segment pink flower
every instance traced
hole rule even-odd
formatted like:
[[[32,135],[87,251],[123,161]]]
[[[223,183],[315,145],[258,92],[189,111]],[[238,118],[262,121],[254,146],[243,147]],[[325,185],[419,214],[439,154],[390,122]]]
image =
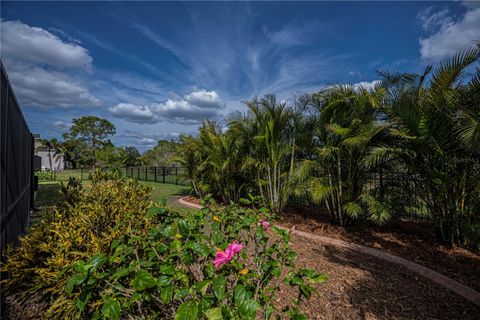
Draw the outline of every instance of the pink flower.
[[[264,219],[263,220],[262,218],[261,223],[264,228],[264,230],[268,230],[271,226],[271,224]]]
[[[213,264],[217,270],[220,266],[229,262],[233,259],[234,255],[242,250],[244,246],[241,244],[239,244],[235,241],[229,245],[224,251],[219,248],[213,261]]]

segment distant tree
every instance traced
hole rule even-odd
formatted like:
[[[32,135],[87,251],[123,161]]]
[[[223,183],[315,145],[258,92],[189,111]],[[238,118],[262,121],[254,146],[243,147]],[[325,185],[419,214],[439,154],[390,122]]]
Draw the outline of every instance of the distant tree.
[[[174,141],[160,140],[157,145],[153,148],[144,152],[142,156],[139,159],[143,165],[150,166],[167,166],[173,163],[173,159],[175,158],[177,151],[178,143]]]
[[[117,147],[110,143],[108,143],[103,147],[97,150],[97,161],[104,167],[111,169],[117,170],[121,168],[126,166],[126,164],[128,157],[127,153],[125,149],[121,147]]]
[[[97,156],[97,150],[110,141],[106,139],[109,136],[115,134],[116,130],[114,125],[107,120],[94,116],[85,116],[78,119],[74,119],[69,132],[63,135],[66,140],[78,140],[83,142],[87,145],[91,155],[92,165],[94,169],[96,168]]]
[[[128,166],[135,166],[137,165],[139,160],[138,160],[141,156],[141,155],[137,148],[133,146],[127,146],[129,147],[125,147],[126,158],[125,165]]]
[[[64,136],[65,139],[62,145],[64,152],[65,159],[69,166],[75,169],[82,166],[87,166],[91,165],[91,159],[89,153],[88,147],[86,143],[77,139],[70,139],[65,133]]]
[[[67,151],[64,147],[62,142],[58,141],[55,137],[51,139],[39,139],[40,145],[41,146],[37,147],[37,151],[47,151],[48,153],[49,167],[50,170],[54,169],[55,165],[55,164],[60,158],[65,155]],[[54,163],[53,159],[55,159],[55,163]]]

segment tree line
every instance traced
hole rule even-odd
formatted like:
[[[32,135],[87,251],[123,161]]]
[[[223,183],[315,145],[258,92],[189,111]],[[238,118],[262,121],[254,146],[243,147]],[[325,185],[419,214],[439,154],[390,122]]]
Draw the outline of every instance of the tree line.
[[[435,233],[439,240],[450,245],[464,244],[470,240],[480,244],[480,91],[479,47],[458,53],[436,66],[429,66],[420,74],[379,71],[380,80],[371,90],[346,84],[333,85],[314,93],[302,95],[292,103],[277,100],[274,94],[246,102],[248,113],[238,113],[228,118],[226,130],[213,121],[203,121],[198,136],[182,135],[177,160],[186,168],[196,194],[201,197],[209,193],[226,203],[240,201],[242,197],[257,197],[274,212],[281,212],[286,204],[297,195],[307,195],[310,201],[327,209],[333,223],[344,226],[367,220],[381,225],[395,218],[391,212],[398,211],[397,202],[387,201],[394,197],[398,199],[412,197],[407,188],[396,188],[394,194],[381,195],[389,190],[389,184],[378,190],[366,176],[380,172],[398,172],[408,174],[420,190],[414,195],[416,207],[404,209],[421,211],[433,221]]]
[[[91,167],[94,169],[99,166],[114,169],[126,166],[133,166],[137,164],[140,153],[134,146],[122,147],[117,147],[110,141],[109,137],[115,134],[116,130],[115,126],[107,120],[94,116],[84,116],[72,121],[72,125],[68,132],[63,133],[63,142],[56,139],[40,139],[40,144],[38,150],[47,151],[51,168],[54,159],[61,157],[65,159],[68,167],[73,169]]]

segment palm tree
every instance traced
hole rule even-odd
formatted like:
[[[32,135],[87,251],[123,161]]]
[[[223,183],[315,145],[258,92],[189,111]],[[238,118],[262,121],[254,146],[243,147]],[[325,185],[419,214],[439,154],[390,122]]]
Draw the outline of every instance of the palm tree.
[[[204,194],[201,184],[201,178],[200,174],[201,168],[201,154],[200,156],[201,147],[198,143],[197,139],[189,135],[180,135],[180,144],[177,157],[174,159],[187,170],[186,175],[191,182],[196,195],[203,198]]]
[[[271,210],[277,213],[281,212],[286,200],[288,193],[289,165],[295,152],[293,148],[294,143],[293,136],[292,124],[293,111],[287,107],[286,102],[277,103],[275,95],[268,95],[259,100],[255,98],[251,101],[245,102],[249,110],[249,114],[243,119],[244,123],[234,120],[229,123],[229,127],[232,127],[232,132],[242,132],[249,135],[248,138],[244,136],[243,140],[247,141],[250,151],[246,157],[243,168],[255,172],[258,190]]]
[[[37,151],[42,151],[46,149],[48,152],[49,166],[49,170],[53,170],[52,151],[54,149],[52,143],[53,142],[54,143],[56,142],[52,140],[57,140],[55,139],[50,140],[46,139],[40,139],[40,145],[37,149]]]
[[[312,140],[317,142],[308,158],[303,160],[296,173],[296,193],[301,194],[308,192],[315,203],[324,203],[329,213],[333,223],[344,226],[362,214],[366,208],[369,218],[378,223],[384,223],[389,217],[389,211],[362,187],[361,182],[362,174],[365,168],[363,160],[367,155],[370,147],[382,139],[383,133],[388,125],[382,121],[382,113],[384,109],[384,96],[385,90],[378,88],[371,92],[364,89],[357,89],[348,85],[342,85],[328,88],[310,97],[309,107],[315,110],[317,127]]]
[[[422,196],[435,223],[435,229],[438,239],[450,245],[462,243],[462,228],[473,220],[475,214],[472,205],[475,190],[479,190],[478,170],[474,170],[472,159],[476,157],[478,162],[480,104],[479,106],[480,72],[478,67],[470,79],[463,76],[480,57],[478,47],[459,53],[443,62],[433,71],[433,67],[427,67],[423,75],[383,73],[384,78],[382,86],[388,91],[389,108],[387,113],[388,121],[392,124],[389,130],[390,145],[372,149],[367,162],[374,163],[394,159],[413,169],[421,178],[427,191]]]

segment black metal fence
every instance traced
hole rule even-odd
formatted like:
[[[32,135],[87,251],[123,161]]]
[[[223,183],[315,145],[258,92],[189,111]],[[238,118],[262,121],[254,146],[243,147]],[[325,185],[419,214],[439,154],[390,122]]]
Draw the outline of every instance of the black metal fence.
[[[19,236],[26,234],[30,221],[30,212],[33,205],[33,165],[34,139],[27,125],[13,91],[2,62],[0,65],[1,72],[0,95],[1,104],[0,119],[0,227],[1,231],[0,246],[0,261],[4,262],[3,251],[8,244],[17,242]],[[4,296],[0,288],[1,318],[5,316]],[[0,273],[0,280],[7,275]]]
[[[126,167],[125,170],[125,176],[133,178],[144,181],[148,181],[164,183],[176,184],[185,185],[189,185],[190,183],[186,176],[186,169],[182,167]]]
[[[386,206],[392,217],[408,217],[422,219],[430,219],[425,201],[424,202],[426,189],[425,181],[416,174],[408,171],[398,171],[378,170],[378,171],[363,173],[361,181],[362,187],[364,192],[372,196]]]
[[[182,167],[152,167],[140,166],[138,167],[130,167],[114,169],[109,169],[103,168],[103,170],[117,171],[121,177],[128,177],[143,181],[148,181],[173,184],[185,185],[189,185],[189,181],[186,177],[186,170]],[[52,171],[41,171],[36,173],[40,182],[53,181],[68,181],[70,177],[73,177],[80,180],[90,180],[93,170],[90,168],[81,168],[77,169],[72,169]]]
[[[392,217],[406,217],[420,219],[424,220],[429,218],[424,195],[426,191],[425,181],[415,173],[408,171],[377,170],[377,171],[364,172],[360,175],[357,188],[360,193],[372,196],[381,203],[386,206],[389,212]],[[325,208],[324,203],[315,204],[308,191],[303,194],[298,194],[292,195],[289,199],[289,203],[295,205],[318,207]],[[326,177],[327,173],[322,175]]]
[[[33,137],[24,118],[7,76],[2,63],[1,68],[1,96],[0,137],[1,164],[0,173],[0,200],[1,234],[1,251],[3,251],[8,243],[15,242],[19,235],[25,234],[29,225],[30,215],[30,211],[33,205],[33,163],[34,141]]]

